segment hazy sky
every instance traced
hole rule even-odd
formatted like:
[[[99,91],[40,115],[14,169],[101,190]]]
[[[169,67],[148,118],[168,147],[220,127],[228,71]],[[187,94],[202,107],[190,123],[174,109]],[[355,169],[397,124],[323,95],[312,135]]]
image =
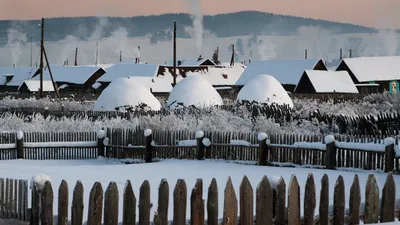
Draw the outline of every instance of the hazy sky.
[[[400,28],[400,0],[202,0],[202,7],[203,13],[208,14],[246,10],[255,10],[306,17],[326,19],[335,21],[346,22],[370,26]],[[0,0],[0,19],[37,19],[43,17],[84,16],[130,16],[145,15],[178,12],[190,12],[190,2],[196,0]]]

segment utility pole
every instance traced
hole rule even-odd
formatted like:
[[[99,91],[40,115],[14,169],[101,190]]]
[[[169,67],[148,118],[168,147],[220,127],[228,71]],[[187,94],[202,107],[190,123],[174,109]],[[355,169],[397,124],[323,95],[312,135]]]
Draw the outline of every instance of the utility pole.
[[[233,43],[232,48],[232,54],[231,59],[230,66],[234,66],[235,56],[235,46]]]
[[[120,51],[120,57],[119,61],[122,62],[122,51]]]
[[[76,48],[75,55],[75,61],[74,65],[77,66],[78,64],[78,48]]]
[[[342,48],[340,50],[340,60],[342,60],[343,59]]]
[[[350,48],[349,53],[349,58],[352,58],[352,50]]]
[[[172,84],[173,88],[176,84],[177,73],[176,72],[176,21],[174,21],[174,25],[173,40],[173,86]]]
[[[43,81],[44,65],[43,61],[44,49],[44,18],[42,18],[41,23],[41,38],[40,61],[40,98],[43,98]]]

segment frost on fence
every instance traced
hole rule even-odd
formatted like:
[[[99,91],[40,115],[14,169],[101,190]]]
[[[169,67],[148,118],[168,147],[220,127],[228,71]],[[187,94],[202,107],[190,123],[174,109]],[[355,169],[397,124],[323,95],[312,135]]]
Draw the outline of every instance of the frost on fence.
[[[211,139],[205,138],[202,140],[203,145],[207,147],[211,146],[212,142],[209,140]]]
[[[148,129],[144,130],[144,136],[147,137],[151,135],[152,135],[152,130],[151,129]]]
[[[384,144],[385,146],[389,146],[393,144],[395,144],[395,139],[391,137],[386,138],[384,140]]]
[[[31,180],[30,181],[30,189],[33,189],[34,185],[36,185],[36,190],[38,191],[42,191],[46,182],[47,181],[51,182],[51,181],[50,177],[44,174],[40,174],[38,175],[32,176]]]
[[[200,130],[199,130],[197,131],[196,132],[195,137],[196,139],[201,138],[205,137],[204,136],[204,132]]]
[[[258,136],[258,141],[262,141],[268,138],[268,135],[266,133],[262,132],[263,133],[259,133]]]
[[[327,135],[327,137],[326,135],[324,139],[325,143],[325,144],[329,144],[336,141],[335,140],[335,139],[333,135]]]
[[[17,134],[17,139],[19,140],[23,139],[24,135],[22,131],[18,131]]]
[[[100,130],[97,132],[97,136],[99,139],[103,139],[105,136],[105,131],[104,130]]]

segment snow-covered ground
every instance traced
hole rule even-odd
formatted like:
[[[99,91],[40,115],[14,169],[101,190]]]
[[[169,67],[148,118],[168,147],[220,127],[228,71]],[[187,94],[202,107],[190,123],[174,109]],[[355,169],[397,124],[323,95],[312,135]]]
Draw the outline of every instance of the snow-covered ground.
[[[48,175],[52,182],[55,195],[54,209],[54,213],[57,214],[57,199],[58,187],[62,179],[68,181],[70,193],[69,197],[72,202],[72,191],[77,180],[81,180],[84,186],[85,214],[85,220],[87,213],[87,205],[90,190],[96,181],[101,182],[104,190],[107,187],[110,181],[115,181],[119,187],[120,195],[120,210],[122,208],[122,195],[126,180],[131,180],[137,199],[140,186],[144,180],[148,180],[151,187],[151,201],[154,205],[151,209],[151,219],[157,206],[158,187],[162,178],[167,178],[170,188],[169,219],[172,219],[173,199],[172,197],[173,189],[178,179],[185,179],[188,190],[188,199],[190,199],[190,194],[197,178],[202,178],[204,186],[203,198],[207,200],[207,190],[212,178],[216,178],[218,184],[219,194],[219,217],[222,217],[223,207],[223,196],[225,185],[229,176],[231,176],[237,196],[239,197],[239,188],[242,178],[246,175],[249,179],[255,192],[258,184],[264,175],[268,176],[270,180],[277,180],[281,175],[284,178],[288,189],[290,179],[293,173],[297,176],[301,189],[301,206],[303,206],[304,190],[306,180],[309,173],[313,173],[316,185],[317,209],[319,208],[320,180],[325,173],[329,175],[330,195],[330,204],[333,204],[333,193],[334,185],[339,175],[343,176],[345,182],[347,207],[348,207],[349,191],[355,174],[358,174],[360,180],[362,201],[364,201],[365,195],[365,186],[368,176],[373,171],[344,171],[338,170],[334,171],[318,169],[292,168],[272,167],[265,167],[211,160],[201,161],[177,160],[167,160],[155,163],[143,164],[123,164],[116,160],[104,159],[96,160],[52,161],[9,160],[0,162],[0,177],[6,177],[30,180],[32,176],[42,174]],[[382,190],[387,174],[383,173],[375,173],[380,190]],[[395,176],[396,185],[400,186],[400,176]],[[122,209],[120,212],[119,220],[122,221]],[[396,189],[397,197],[400,193],[400,189]],[[190,209],[189,201],[186,209]],[[189,210],[186,217],[190,218]]]

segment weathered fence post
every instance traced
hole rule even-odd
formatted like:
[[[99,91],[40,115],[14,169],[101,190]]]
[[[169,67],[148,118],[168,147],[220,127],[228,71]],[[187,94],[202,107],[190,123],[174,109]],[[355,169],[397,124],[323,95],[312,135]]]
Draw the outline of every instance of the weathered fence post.
[[[385,172],[392,172],[394,168],[394,159],[395,155],[394,148],[394,139],[392,138],[387,138],[384,140],[385,148]]]
[[[104,142],[105,138],[105,131],[103,130],[99,130],[97,134],[98,142],[97,140],[98,150],[98,156],[100,156],[104,157],[105,155],[105,146]]]
[[[204,132],[200,130],[198,130],[195,137],[196,137],[198,153],[197,156],[197,160],[204,160],[205,154],[205,147],[206,147],[203,143],[204,136]]]
[[[146,150],[145,157],[145,162],[147,163],[152,162],[152,157],[153,159],[152,153],[153,149],[152,142],[152,130],[150,129],[146,129],[144,132],[145,140],[146,138],[145,143]]]
[[[364,224],[378,223],[379,219],[379,189],[375,176],[372,174],[370,174],[367,181],[365,192],[365,205],[364,220]]]
[[[40,211],[41,206],[40,201],[40,195],[38,190],[35,184],[34,183],[31,187],[32,189],[31,212],[30,225],[39,225],[40,218],[40,214],[39,216],[41,209]]]
[[[22,131],[18,131],[17,134],[16,144],[17,152],[17,158],[20,159],[24,159],[23,144],[23,138],[24,136]]]
[[[396,214],[395,209],[396,211],[396,185],[394,181],[393,174],[389,171],[384,187],[383,186],[382,197],[380,215],[380,222],[382,223],[391,222],[395,221]]]
[[[48,107],[45,107],[44,110],[44,114],[43,115],[44,119],[47,119],[49,115],[49,111]]]
[[[46,181],[43,189],[41,195],[41,220],[41,225],[53,225],[53,202],[54,198],[52,185],[51,185],[50,181]]]
[[[334,137],[331,135],[329,135],[325,137],[326,150],[325,159],[326,169],[335,169],[336,165],[336,146]]]
[[[267,153],[268,147],[267,143],[268,135],[265,133],[260,133],[258,134],[259,148],[259,160],[258,164],[261,165],[267,165]]]

